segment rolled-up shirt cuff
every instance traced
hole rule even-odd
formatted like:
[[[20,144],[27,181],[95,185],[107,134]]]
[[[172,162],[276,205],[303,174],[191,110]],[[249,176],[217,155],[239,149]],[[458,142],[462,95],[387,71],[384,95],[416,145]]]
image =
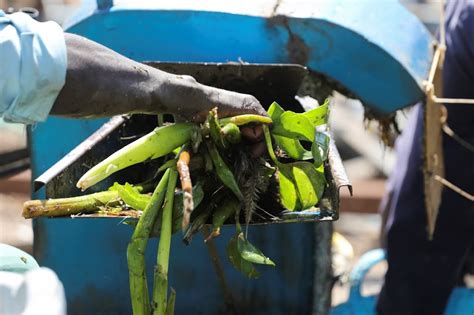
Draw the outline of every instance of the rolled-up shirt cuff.
[[[46,120],[47,117],[60,91],[65,83],[67,64],[67,53],[63,30],[56,22],[45,22],[41,23],[31,19],[28,15],[21,13],[16,13],[9,16],[11,23],[17,30],[21,45],[20,70],[19,80],[20,86],[19,93],[12,103],[4,113],[4,117],[5,121],[17,122],[21,123],[30,124]]]

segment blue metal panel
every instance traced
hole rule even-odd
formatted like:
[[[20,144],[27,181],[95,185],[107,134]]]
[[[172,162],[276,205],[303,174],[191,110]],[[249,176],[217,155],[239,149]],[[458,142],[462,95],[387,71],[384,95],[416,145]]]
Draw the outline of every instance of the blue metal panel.
[[[51,267],[64,284],[67,300],[69,314],[130,314],[131,306],[129,297],[126,249],[132,231],[131,227],[121,224],[119,219],[36,219],[35,249],[40,265]],[[286,224],[269,226],[251,227],[249,233],[251,240],[276,262],[277,268],[258,268],[263,272],[259,280],[249,280],[232,268],[225,255],[225,245],[235,231],[233,227],[225,227],[221,236],[217,241],[217,245],[229,285],[239,314],[309,314],[312,306],[312,281],[313,277],[312,262],[312,245],[314,241],[311,224]],[[187,247],[181,242],[181,235],[174,235],[172,243],[169,282],[177,291],[176,314],[220,314],[225,313],[224,297],[210,257],[200,235],[196,236],[191,245]],[[148,277],[151,288],[152,267],[156,262],[157,240],[149,241],[147,255]]]
[[[236,7],[234,0],[228,7],[219,8],[209,7],[208,2],[190,3],[188,9],[176,8],[165,1],[121,1],[109,11],[99,11],[91,15],[91,5],[69,23],[69,31],[81,33],[118,51],[136,60],[148,60],[160,58],[160,61],[236,61],[240,59],[254,63],[300,63],[337,81],[354,94],[365,104],[380,112],[387,113],[415,103],[423,97],[422,84],[428,73],[431,60],[433,39],[420,21],[394,0],[372,1],[337,0],[316,2],[304,1],[291,2],[279,1],[278,6],[266,5],[273,10],[267,10],[264,5],[273,1],[261,2],[257,7],[241,5]]]
[[[387,7],[376,5],[377,1],[321,1],[314,10],[308,1],[287,4],[283,1],[258,4],[258,13],[247,14],[251,6],[243,7],[235,1],[215,3],[221,10],[206,8],[206,2],[189,2],[189,8],[168,8],[170,1],[123,2],[109,10],[95,11],[95,7],[85,6],[83,10],[69,26],[68,31],[86,36],[136,60],[221,62],[242,60],[255,63],[302,63],[339,81],[368,104],[382,112],[389,112],[412,103],[422,97],[420,85],[427,72],[430,57],[429,36],[416,20],[399,5],[388,1]],[[41,265],[49,266],[58,273],[65,286],[70,314],[129,314],[128,277],[126,263],[126,247],[131,231],[130,227],[120,225],[118,220],[42,219],[35,221],[35,253]],[[241,312],[259,314],[309,313],[312,302],[314,240],[312,223],[251,227],[250,238],[277,262],[277,269],[265,268],[261,280],[246,280],[225,262],[224,248],[233,231],[227,227],[217,242],[236,304]],[[177,313],[220,313],[224,311],[223,297],[206,250],[199,237],[186,249],[175,235],[173,242],[169,283],[178,290]],[[31,130],[33,177],[39,175],[97,128],[103,121],[50,119]],[[152,241],[146,258],[150,271],[155,259],[156,241]]]
[[[63,157],[84,140],[109,119],[92,119],[86,120],[58,118],[54,117],[49,117],[46,122],[37,124],[29,127],[29,145],[32,155],[33,161],[33,178],[35,178],[44,172],[56,163],[59,159]]]

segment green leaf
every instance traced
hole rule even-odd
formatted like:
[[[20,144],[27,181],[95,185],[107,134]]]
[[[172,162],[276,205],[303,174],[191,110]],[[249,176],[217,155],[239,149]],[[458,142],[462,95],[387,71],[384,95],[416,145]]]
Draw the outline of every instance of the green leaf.
[[[324,104],[310,111],[302,113],[297,113],[290,111],[286,111],[276,102],[272,103],[268,111],[269,116],[272,118],[273,124],[272,133],[274,137],[278,136],[293,139],[292,143],[285,139],[274,139],[278,142],[284,142],[284,144],[279,143],[280,146],[286,145],[290,157],[296,158],[309,151],[303,152],[299,146],[301,146],[294,138],[313,142],[315,137],[315,127],[327,123],[329,111],[329,100],[326,100]],[[304,157],[308,158],[310,154],[306,153]]]
[[[217,148],[211,143],[207,143],[208,151],[214,165],[216,173],[222,183],[226,186],[236,195],[239,200],[243,200],[243,196],[234,174],[231,169],[230,169],[222,158]]]
[[[272,119],[273,123],[274,124],[279,122],[280,118],[280,117],[285,111],[278,103],[274,102],[273,102],[269,108],[267,112],[270,118]]]
[[[306,162],[296,162],[285,164],[279,163],[278,168],[280,191],[280,197],[282,205],[288,210],[297,211],[307,209],[316,205],[324,192],[325,186],[324,167],[316,168],[312,163]]]
[[[290,157],[297,160],[308,160],[313,158],[312,153],[303,147],[298,139],[290,138],[282,136],[274,135],[274,138],[278,146]]]
[[[261,251],[249,242],[244,236],[242,232],[238,234],[237,246],[241,257],[245,260],[252,263],[275,266],[275,263],[269,258],[264,255],[262,251]]]
[[[329,101],[327,98],[324,103],[320,106],[312,110],[308,111],[302,114],[312,123],[313,126],[323,125],[321,124],[327,124],[328,119],[329,115]]]
[[[294,182],[291,170],[291,165],[285,164],[278,164],[278,173],[280,196],[280,202],[286,209],[295,211],[301,209],[301,203],[300,203],[296,186]]]
[[[278,161],[274,153],[272,145],[271,136],[269,130],[264,125],[265,140],[270,157],[276,165],[279,184],[280,202],[285,208],[292,211],[306,209],[316,205],[324,191],[325,185],[324,169],[321,162],[321,168],[316,169],[315,165],[308,162],[298,162],[285,164]]]
[[[230,199],[226,199],[221,202],[214,211],[212,215],[212,220],[213,230],[220,229],[226,221],[229,218],[239,211],[241,206],[240,202],[235,198],[231,197]]]
[[[317,171],[313,164],[306,162],[297,162],[292,164],[292,171],[295,182],[298,192],[299,200],[300,200],[302,209],[307,209],[316,205],[322,195],[324,191],[325,186],[325,182],[324,175]]]
[[[323,132],[316,132],[315,139],[315,143],[317,143],[321,151],[322,160],[325,161],[327,160],[328,152],[329,151],[330,139],[329,135]]]
[[[330,141],[330,137],[325,133],[321,132],[316,132],[315,139],[315,140],[312,145],[312,153],[314,160],[314,165],[317,167],[322,166],[323,162],[327,160],[329,148]]]
[[[319,145],[315,142],[313,142],[311,149],[312,154],[314,162],[314,165],[317,167],[323,164],[323,159],[322,155],[323,153]]]
[[[257,279],[260,275],[251,262],[244,260],[241,256],[238,249],[238,238],[240,233],[236,233],[230,240],[227,246],[227,254],[230,261],[233,266],[242,273],[249,278]]]
[[[314,137],[314,127],[311,123],[309,119],[304,116],[304,113],[297,113],[290,111],[286,111],[277,103],[274,101],[267,112],[272,120],[273,129],[272,130],[272,134],[291,138],[295,137],[302,138],[308,141],[313,141]]]
[[[314,141],[315,133],[315,127],[311,123],[309,119],[302,114],[298,114],[291,111],[287,111],[280,115],[280,120],[276,122],[274,120],[273,125],[272,134],[277,135],[293,138],[292,137],[312,142]]]

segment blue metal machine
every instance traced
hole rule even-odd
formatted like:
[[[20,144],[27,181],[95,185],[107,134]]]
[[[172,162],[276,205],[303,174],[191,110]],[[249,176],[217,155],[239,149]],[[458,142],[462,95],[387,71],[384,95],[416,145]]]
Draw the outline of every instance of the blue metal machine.
[[[202,62],[296,63],[307,66],[310,70],[321,74],[377,112],[387,113],[415,103],[423,97],[422,82],[427,75],[431,59],[431,37],[422,24],[396,1],[259,1],[255,3],[236,1],[115,1],[98,0],[97,4],[88,0],[65,27],[66,31],[83,35],[137,61]],[[34,222],[35,239],[34,252],[40,265],[51,267],[65,285],[69,313],[74,314],[127,314],[131,312],[128,287],[128,277],[125,253],[132,230],[115,219],[39,219]],[[313,293],[315,269],[316,241],[314,224],[283,224],[252,227],[249,232],[253,241],[276,262],[277,268],[264,271],[260,280],[247,280],[226,263],[225,272],[239,313],[265,314],[310,313],[316,298]],[[197,241],[186,249],[178,237],[173,238],[170,277],[170,285],[178,290],[176,314],[199,313],[213,314],[226,312],[222,292],[206,248]],[[103,124],[105,120],[77,120],[49,118],[47,122],[30,129],[29,137],[32,153],[33,178],[37,177]],[[234,231],[226,227],[216,244],[225,263],[224,245]],[[147,264],[151,267],[156,258],[151,251],[147,256]],[[44,197],[44,191],[39,191],[34,198]],[[152,241],[148,248],[156,248],[158,242]]]

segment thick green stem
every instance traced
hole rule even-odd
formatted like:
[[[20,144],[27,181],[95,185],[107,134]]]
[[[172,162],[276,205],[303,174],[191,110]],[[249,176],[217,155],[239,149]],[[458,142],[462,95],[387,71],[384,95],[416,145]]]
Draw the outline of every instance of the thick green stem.
[[[89,213],[98,211],[105,205],[113,207],[118,205],[120,200],[119,195],[117,191],[105,191],[97,193],[81,196],[69,198],[42,200],[33,200],[25,202],[23,206],[23,212],[22,214],[24,218],[31,218],[44,216],[48,217],[67,216],[82,213]]]
[[[221,133],[221,126],[219,125],[217,113],[217,108],[214,108],[214,109],[210,111],[207,120],[209,125],[209,129],[210,135],[214,142],[218,147],[222,149],[225,148],[225,142],[222,134]]]
[[[108,177],[112,174],[129,166],[143,162],[150,159],[155,159],[166,155],[170,153],[176,148],[190,141],[193,133],[199,127],[194,123],[178,123],[156,128],[155,130],[131,143],[117,151],[85,173],[79,180],[76,186],[84,190]]]
[[[270,157],[277,166],[280,164],[274,152],[273,146],[272,144],[271,135],[268,127],[264,125],[263,128],[265,139],[266,144],[268,152]]]
[[[167,161],[162,165],[160,166],[156,173],[157,174],[159,174],[164,171],[171,167],[175,167],[176,165],[176,159],[172,159]]]
[[[249,114],[245,114],[243,115],[239,115],[220,119],[219,121],[221,125],[225,125],[229,123],[232,123],[238,126],[239,126],[251,123],[272,124],[272,119],[269,117],[259,115]]]
[[[167,170],[154,191],[150,202],[146,207],[136,226],[130,242],[127,249],[127,255],[130,283],[130,290],[133,313],[135,315],[150,315],[150,303],[146,277],[145,260],[145,251],[150,232],[157,217],[165,196],[166,188],[170,175],[170,170]]]
[[[176,298],[176,291],[173,289],[175,288],[170,288],[170,296],[167,303],[166,311],[166,315],[174,315],[175,304]]]
[[[178,176],[178,172],[174,169],[170,169],[170,174],[166,194],[166,198],[163,211],[160,238],[158,249],[157,262],[157,266],[155,270],[155,280],[153,294],[154,315],[165,315],[167,304],[168,276],[169,259],[171,243],[172,229],[172,221],[173,207],[174,193],[176,186]]]

